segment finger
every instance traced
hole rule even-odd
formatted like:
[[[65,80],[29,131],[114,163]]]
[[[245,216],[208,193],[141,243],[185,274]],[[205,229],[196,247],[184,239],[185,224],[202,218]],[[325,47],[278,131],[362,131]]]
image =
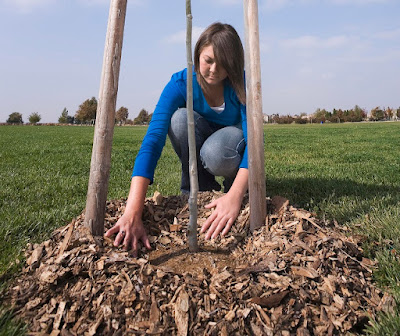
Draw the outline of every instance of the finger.
[[[217,202],[216,201],[216,200],[213,201],[208,204],[206,205],[205,206],[206,209],[215,207]]]
[[[211,238],[214,232],[218,226],[220,221],[221,220],[217,218],[212,224],[206,234],[205,239],[207,240]]]
[[[225,236],[229,231],[231,228],[233,224],[234,220],[231,218],[226,225],[224,230],[222,232],[221,236]]]
[[[114,246],[119,246],[123,240],[124,240],[126,235],[125,236],[125,231],[121,230],[117,235],[114,241]]]
[[[119,226],[116,225],[114,226],[105,233],[105,236],[108,237],[109,237],[118,232],[119,232]]]
[[[216,228],[215,224],[214,226],[213,224],[207,232],[205,238],[207,240],[211,239],[212,236]]]
[[[137,257],[138,245],[137,247],[138,243],[138,240],[135,235],[132,240],[132,255],[135,257]]]
[[[226,219],[221,220],[220,222],[214,231],[214,232],[211,237],[213,239],[217,237],[220,232],[224,229],[227,224]]]
[[[124,248],[125,250],[129,250],[130,248],[131,235],[128,230],[128,233],[127,233],[125,238],[123,242]]]
[[[201,229],[200,233],[204,233],[207,230],[217,217],[217,213],[215,212],[213,212],[203,224],[201,228]]]
[[[143,243],[145,247],[149,250],[151,250],[151,247],[150,242],[147,236],[148,235],[144,235],[141,240],[142,240]]]

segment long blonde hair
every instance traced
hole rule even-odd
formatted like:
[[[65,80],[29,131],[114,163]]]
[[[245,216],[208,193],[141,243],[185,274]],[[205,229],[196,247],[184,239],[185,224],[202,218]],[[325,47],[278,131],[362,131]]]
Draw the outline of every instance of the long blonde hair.
[[[212,45],[217,64],[219,64],[226,70],[228,75],[227,78],[234,90],[240,102],[245,106],[246,98],[244,83],[244,52],[242,43],[238,34],[234,28],[230,25],[217,22],[210,25],[200,36],[196,44],[194,52],[194,64],[200,86],[204,89],[206,83],[204,79],[200,74],[200,54],[204,47]]]

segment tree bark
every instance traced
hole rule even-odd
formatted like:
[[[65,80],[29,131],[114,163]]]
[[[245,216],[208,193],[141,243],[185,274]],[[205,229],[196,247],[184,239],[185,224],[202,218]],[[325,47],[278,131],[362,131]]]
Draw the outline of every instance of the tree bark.
[[[195,132],[193,106],[193,77],[192,44],[192,23],[191,4],[191,0],[186,0],[187,35],[186,36],[187,67],[187,110],[188,132],[189,154],[190,191],[189,200],[189,209],[190,215],[187,234],[188,240],[189,252],[198,252],[197,229],[197,204],[198,184],[197,161],[196,153]]]
[[[247,112],[248,134],[249,174],[249,191],[250,213],[250,228],[252,232],[256,229],[264,225],[266,214],[266,193],[265,174],[264,151],[263,121],[262,104],[261,77],[258,20],[258,7],[257,0],[244,0],[245,42],[246,84],[246,100]]]
[[[119,77],[122,46],[125,20],[127,4],[127,0],[111,0],[110,7],[102,70],[97,111],[89,180],[85,216],[85,225],[90,229],[93,236],[102,237],[104,234],[104,220],[111,160],[111,154],[112,142],[115,120],[115,114]]]

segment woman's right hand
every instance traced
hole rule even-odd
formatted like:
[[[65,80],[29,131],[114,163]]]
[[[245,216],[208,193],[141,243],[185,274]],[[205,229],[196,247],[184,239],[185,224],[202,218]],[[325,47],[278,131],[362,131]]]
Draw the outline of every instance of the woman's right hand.
[[[133,257],[137,257],[141,242],[148,250],[152,249],[142,221],[142,216],[145,196],[150,180],[146,178],[138,176],[132,178],[130,190],[125,211],[124,213],[113,227],[105,233],[106,238],[116,234],[114,246],[124,245],[126,250],[132,250]]]
[[[112,228],[108,230],[105,234],[106,238],[116,234],[114,241],[114,246],[118,246],[122,244],[126,250],[132,250],[133,257],[137,257],[140,246],[140,241],[149,251],[151,248],[150,243],[147,235],[141,218],[137,217],[133,219],[127,217],[127,215],[123,215]]]

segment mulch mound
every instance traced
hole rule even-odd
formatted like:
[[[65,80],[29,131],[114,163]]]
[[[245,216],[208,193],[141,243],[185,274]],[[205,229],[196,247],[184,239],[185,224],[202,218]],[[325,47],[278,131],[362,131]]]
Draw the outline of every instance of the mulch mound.
[[[339,226],[316,219],[313,214],[289,205],[289,201],[279,196],[267,200],[268,212],[265,226],[250,235],[249,230],[249,204],[244,202],[241,212],[229,235],[208,242],[199,234],[199,245],[202,249],[197,253],[189,253],[186,246],[186,229],[189,218],[187,199],[180,196],[163,197],[156,193],[153,198],[147,199],[143,217],[153,248],[151,252],[142,253],[140,258],[132,258],[127,251],[113,247],[111,239],[105,239],[102,247],[96,243],[83,225],[84,215],[79,216],[66,226],[55,231],[50,239],[39,245],[28,246],[25,268],[3,299],[14,306],[17,315],[27,322],[30,334],[71,335],[293,335],[341,335],[362,330],[371,316],[390,305],[391,297],[373,286],[372,279],[375,262],[365,258],[355,238],[347,237]],[[115,224],[125,209],[125,199],[107,203],[106,230]],[[221,194],[208,192],[199,194],[199,224],[203,223],[211,212],[203,206]]]

